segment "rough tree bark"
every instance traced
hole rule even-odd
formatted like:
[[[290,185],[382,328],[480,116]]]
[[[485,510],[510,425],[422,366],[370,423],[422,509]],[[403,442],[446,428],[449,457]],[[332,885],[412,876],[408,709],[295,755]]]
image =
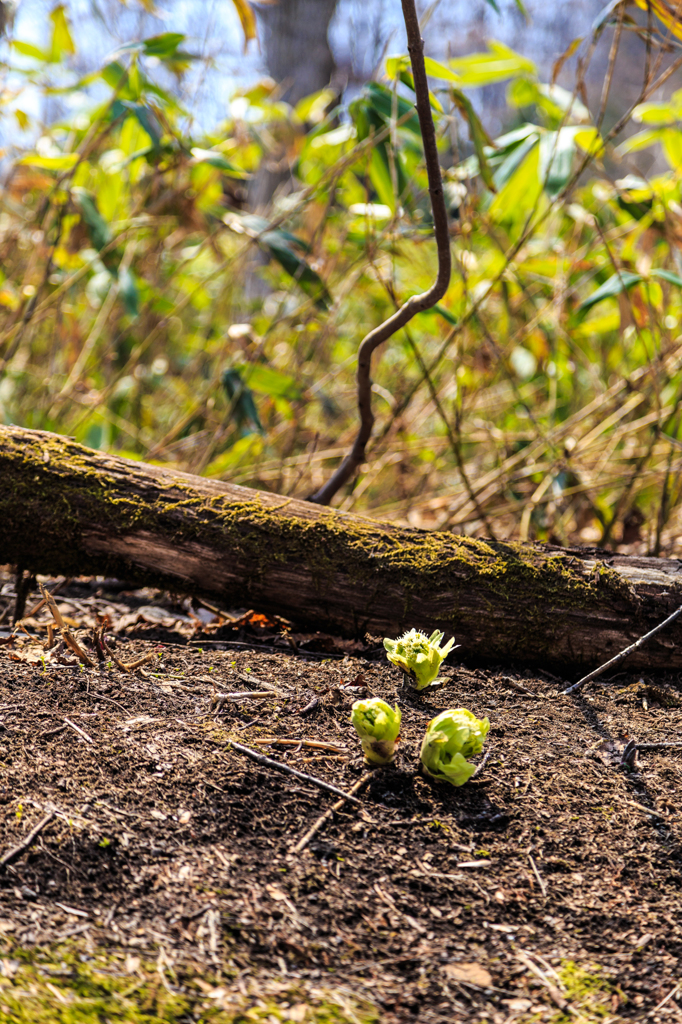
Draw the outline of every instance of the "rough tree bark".
[[[39,572],[111,575],[220,600],[227,606],[248,605],[288,617],[303,625],[359,636],[368,633],[394,636],[412,626],[455,634],[464,655],[573,669],[588,665],[592,668],[653,627],[682,602],[682,564],[677,561],[616,556],[588,549],[554,549],[537,545],[481,541],[449,534],[408,529],[304,502],[192,476],[96,452],[55,434],[0,426],[0,562]],[[682,668],[682,617],[629,660],[626,667]]]

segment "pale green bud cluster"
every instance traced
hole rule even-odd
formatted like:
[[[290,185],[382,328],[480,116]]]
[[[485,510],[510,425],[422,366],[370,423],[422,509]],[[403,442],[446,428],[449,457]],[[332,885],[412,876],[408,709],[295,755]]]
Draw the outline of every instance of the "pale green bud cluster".
[[[442,712],[429,723],[421,746],[421,759],[423,767],[430,776],[439,781],[446,781],[456,786],[462,786],[475,773],[475,766],[465,759],[480,752],[490,727],[489,719],[478,720],[469,710],[461,708]]]
[[[477,768],[466,759],[480,752],[490,728],[488,717],[481,720],[464,708],[445,710],[429,722],[421,747],[421,763],[427,774],[437,781],[445,781],[455,786],[461,786],[471,778]],[[429,637],[414,628],[396,640],[385,638],[384,643],[388,659],[402,670],[419,692],[436,681],[441,664],[454,645],[454,637],[441,647],[443,633],[437,629]],[[376,765],[387,765],[393,761],[400,732],[401,714],[398,705],[393,709],[380,698],[371,698],[353,703],[351,722],[357,731],[367,761]]]
[[[396,746],[399,739],[401,720],[401,713],[398,705],[393,709],[379,697],[355,702],[352,707],[351,723],[355,727],[361,742],[365,758],[373,764],[384,765],[391,763],[394,759]]]
[[[422,632],[412,629],[396,640],[384,639],[384,646],[387,652],[388,660],[400,668],[409,678],[418,691],[435,682],[442,662],[453,647],[454,636],[441,648],[440,643],[444,636],[443,632],[436,630],[428,637]]]

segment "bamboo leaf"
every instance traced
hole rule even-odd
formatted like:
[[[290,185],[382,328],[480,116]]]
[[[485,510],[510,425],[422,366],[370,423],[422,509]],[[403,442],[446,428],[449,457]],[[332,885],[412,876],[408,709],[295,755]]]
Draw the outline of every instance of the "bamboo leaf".
[[[60,4],[53,9],[49,16],[52,23],[52,33],[48,60],[53,63],[57,63],[67,56],[73,55],[76,51],[75,45],[70,30],[65,7]]]
[[[98,251],[104,248],[111,239],[111,233],[108,225],[100,213],[94,196],[81,187],[74,187],[70,192],[77,205],[87,229],[92,244]]]
[[[662,138],[662,147],[670,167],[677,171],[682,164],[682,134],[678,129],[667,128],[663,131]]]
[[[409,55],[400,55],[386,58],[385,69],[386,77],[390,80],[401,79],[402,75],[409,71],[411,66]],[[430,59],[425,58],[425,63]],[[438,77],[436,74],[432,76]]]
[[[380,145],[375,147],[371,154],[369,164],[369,178],[372,186],[381,204],[388,206],[393,212],[396,206],[397,198],[394,193],[389,161],[385,145]]]
[[[581,36],[574,39],[560,56],[554,63],[552,68],[551,85],[555,85],[557,79],[566,62],[573,56],[583,41],[585,37]]]
[[[634,135],[627,139],[616,148],[615,152],[617,156],[624,156],[628,154],[648,147],[659,141],[662,137],[664,129],[646,129]]]
[[[113,60],[103,67],[101,73],[101,77],[105,83],[115,90],[120,90],[129,74],[120,62]]]
[[[143,48],[146,56],[154,56],[163,60],[171,57],[175,55],[178,47],[186,38],[184,34],[169,32],[148,38],[143,41]]]
[[[331,297],[324,283],[318,273],[292,248],[291,237],[280,231],[267,231],[260,235],[260,241],[287,272],[310,297],[319,308],[328,308],[331,304]]]
[[[679,111],[673,107],[672,103],[660,103],[650,102],[639,104],[633,111],[632,120],[639,123],[661,125],[674,124],[679,120]]]
[[[531,209],[536,209],[541,195],[542,185],[539,173],[539,134],[530,137],[513,152],[495,174],[495,179],[499,191],[490,204],[488,212],[492,222],[513,226],[526,216]],[[503,187],[500,181],[502,171],[506,178]]]
[[[245,366],[241,366],[237,368],[248,383],[249,388],[256,393],[290,400],[299,400],[302,396],[303,390],[293,378],[263,363],[255,363]]]
[[[551,197],[557,196],[570,180],[576,148],[574,131],[564,129],[558,131],[545,133],[540,140],[540,154],[539,173],[545,189]]]
[[[411,70],[410,57],[406,56],[394,57],[386,59],[386,77],[392,81],[397,79],[413,92],[415,91],[414,80]],[[424,57],[427,74],[431,76],[459,83],[459,77],[444,65]],[[429,98],[432,108],[440,113],[444,112],[442,105],[433,92],[429,90]]]
[[[447,66],[430,58],[425,57],[424,60],[427,75],[434,78],[450,81],[457,84],[461,84],[461,80],[459,75]]]
[[[255,14],[249,0],[232,0],[234,6],[239,17],[244,35],[244,52],[246,52],[249,42],[257,37],[257,30]]]
[[[506,157],[495,169],[494,178],[497,189],[503,188],[516,172],[539,142],[540,136],[540,130],[536,128],[533,132],[527,133],[522,141],[509,148]]]
[[[562,116],[568,113],[573,121],[587,124],[590,120],[590,113],[588,109],[578,98],[574,93],[556,84],[549,85],[539,84],[538,89],[540,96],[540,104],[543,105],[543,101],[554,106]]]
[[[221,382],[232,409],[232,414],[238,428],[243,436],[256,432],[261,435],[265,433],[255,402],[252,391],[244,381],[240,369],[232,367],[225,370],[222,375]]]
[[[74,153],[68,153],[57,156],[41,156],[37,154],[28,154],[16,162],[20,165],[26,165],[47,170],[63,171],[71,168],[78,162],[78,154]]]
[[[17,40],[14,40],[11,45],[13,49],[24,56],[33,58],[43,62],[49,61],[50,55],[48,51],[41,49],[35,45]]]
[[[522,75],[537,76],[537,69],[534,63],[499,42],[491,41],[488,44],[489,52],[475,54],[450,60],[449,65],[460,77],[460,84],[464,87],[477,87],[507,80]]]
[[[158,148],[161,141],[161,134],[155,117],[152,110],[145,103],[139,103],[128,100],[117,100],[112,104],[111,111],[112,120],[116,120],[128,111],[134,115],[140,125],[149,137],[154,147]]]
[[[467,122],[471,139],[478,159],[479,171],[484,182],[491,191],[496,191],[496,187],[492,172],[488,163],[485,147],[493,145],[470,101],[460,90],[452,89],[451,92],[453,100],[460,112]]]
[[[249,174],[228,161],[220,151],[202,149],[198,147],[191,148],[192,157],[196,163],[206,163],[223,171],[231,177],[241,179],[250,178]]]
[[[655,269],[651,271],[651,276],[675,285],[682,288],[682,277],[670,271],[663,269]]]
[[[136,317],[139,312],[139,293],[135,279],[130,270],[126,270],[119,275],[119,295],[122,300],[127,313],[132,317]]]
[[[597,129],[593,126],[585,127],[580,126],[574,132],[575,143],[585,152],[594,157],[602,157],[604,150],[604,142]]]
[[[394,96],[392,91],[385,86],[375,82],[370,82],[366,88],[361,99],[369,112],[379,116],[380,122],[376,127],[382,127],[389,122],[394,113]],[[412,112],[412,116],[408,116],[406,120],[402,122],[401,127],[410,131],[421,138],[421,131],[415,105],[401,96],[396,96],[395,111],[396,118],[401,120]]]
[[[642,275],[629,271],[622,271],[613,275],[605,282],[590,296],[581,303],[578,308],[578,313],[584,313],[586,312],[604,299],[617,297],[619,294],[642,281]]]
[[[663,0],[635,0],[636,5],[641,9],[645,11],[651,10],[673,36],[678,39],[682,39],[682,22],[680,19],[679,4],[672,6]]]
[[[594,35],[599,35],[616,10],[625,0],[610,0],[610,2],[601,10],[593,21],[591,28]]]

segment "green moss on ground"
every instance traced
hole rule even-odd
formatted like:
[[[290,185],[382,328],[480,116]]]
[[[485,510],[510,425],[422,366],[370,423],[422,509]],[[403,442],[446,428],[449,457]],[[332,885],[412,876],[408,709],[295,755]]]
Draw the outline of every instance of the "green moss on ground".
[[[582,966],[570,960],[565,960],[556,970],[556,974],[552,975],[546,969],[543,971],[549,983],[555,986],[569,1005],[563,1010],[558,1009],[548,1017],[544,1014],[531,1010],[516,1018],[517,1024],[536,1024],[540,1019],[547,1024],[600,1024],[608,1020],[613,1024],[617,1021],[626,1019],[618,1015],[618,1010],[626,1004],[627,1000],[621,989],[605,976],[599,965],[593,964]],[[537,1002],[551,1003],[550,997],[544,1000],[537,991]]]
[[[87,953],[67,944],[55,949],[10,949],[0,961],[0,1024],[172,1024],[267,1024],[289,1021],[310,1024],[378,1024],[378,1014],[369,1004],[346,991],[329,986],[306,990],[301,983],[252,978],[238,988],[228,979],[211,976],[197,968],[172,968],[163,959],[157,964],[145,962],[140,958],[106,953]]]

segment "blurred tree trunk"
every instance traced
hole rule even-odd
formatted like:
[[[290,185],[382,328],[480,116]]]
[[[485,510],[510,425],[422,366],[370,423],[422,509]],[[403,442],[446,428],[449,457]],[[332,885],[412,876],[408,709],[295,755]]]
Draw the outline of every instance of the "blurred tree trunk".
[[[262,30],[265,60],[270,76],[282,87],[281,98],[293,106],[304,97],[319,91],[331,83],[335,69],[335,63],[327,38],[329,25],[338,0],[280,0],[276,3],[261,3],[257,8]],[[287,142],[285,140],[264,158],[250,190],[251,209],[262,210],[268,206],[275,192],[287,182],[291,174]]]
[[[265,58],[270,75],[283,86],[282,98],[293,105],[303,98],[329,85],[336,67],[327,38],[329,25],[338,0],[278,0],[280,2],[258,6],[258,14],[264,30],[263,35]]]
[[[409,528],[109,455],[51,433],[0,425],[0,564],[12,564],[33,572],[107,575],[219,600],[224,607],[247,606],[288,617],[301,625],[351,636],[395,636],[410,627],[454,633],[465,656],[558,667],[563,673],[581,665],[595,667],[653,628],[682,603],[680,561],[620,556],[595,549],[562,549],[530,544],[493,542]],[[679,671],[682,667],[682,617],[632,655],[624,666]]]

